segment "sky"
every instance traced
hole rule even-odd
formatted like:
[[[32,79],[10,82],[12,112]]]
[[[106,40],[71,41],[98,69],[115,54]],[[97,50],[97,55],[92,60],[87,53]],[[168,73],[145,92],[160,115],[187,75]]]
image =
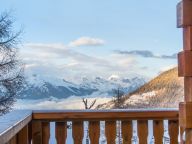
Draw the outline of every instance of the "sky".
[[[27,74],[45,76],[51,78],[56,77],[74,81],[82,77],[94,77],[98,76],[106,78],[111,76],[128,77],[131,75],[141,75],[150,78],[152,78],[161,72],[177,65],[177,54],[182,48],[182,34],[181,29],[176,29],[176,4],[180,1],[176,0],[142,0],[144,1],[123,0],[37,0],[29,1],[23,0],[7,0],[0,3],[0,12],[11,11],[11,14],[15,21],[14,26],[15,31],[22,29],[23,31],[21,37],[22,45],[20,45],[19,55],[25,64],[25,69]]]

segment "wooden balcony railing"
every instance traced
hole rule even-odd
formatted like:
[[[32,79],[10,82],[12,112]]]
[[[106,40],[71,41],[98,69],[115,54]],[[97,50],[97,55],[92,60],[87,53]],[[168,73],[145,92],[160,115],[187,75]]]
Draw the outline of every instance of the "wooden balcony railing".
[[[72,124],[72,133],[71,133],[74,144],[82,144],[85,136],[85,126],[84,122],[86,121],[88,131],[87,131],[89,138],[90,144],[99,144],[100,135],[100,128],[105,129],[104,132],[107,144],[114,144],[118,143],[127,144],[131,144],[133,136],[133,127],[134,123],[133,120],[137,120],[137,128],[136,132],[138,137],[139,144],[148,144],[148,131],[149,133],[148,124],[148,120],[153,120],[153,133],[155,144],[163,144],[164,128],[164,120],[168,120],[168,124],[169,144],[177,144],[178,142],[179,131],[178,116],[178,110],[174,109],[161,109],[151,110],[147,110],[62,110],[48,111],[50,110],[42,111],[14,111],[4,116],[0,117],[0,144],[48,144],[50,139],[50,135],[55,135],[55,143],[60,144],[65,144],[68,136],[67,129],[69,122],[73,123]],[[50,122],[55,122],[55,130],[50,132]],[[119,141],[116,140],[117,136],[119,132],[121,137]],[[102,120],[105,125],[100,125]],[[182,129],[179,130],[182,136]]]

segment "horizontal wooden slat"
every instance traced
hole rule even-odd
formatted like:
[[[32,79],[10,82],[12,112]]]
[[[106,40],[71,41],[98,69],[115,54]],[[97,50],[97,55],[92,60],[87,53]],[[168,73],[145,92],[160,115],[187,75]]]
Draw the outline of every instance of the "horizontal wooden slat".
[[[0,141],[2,144],[6,143],[12,138],[22,129],[32,120],[32,111],[20,110],[16,110],[18,111],[14,111],[9,113],[5,115],[0,118]]]
[[[147,119],[154,120],[164,120],[162,119],[174,120],[178,119],[178,110],[153,110],[147,109],[149,110],[103,110],[105,111],[99,110],[82,110],[66,111],[68,110],[62,111],[34,111],[33,114],[33,119],[36,120],[47,120],[51,121],[68,120],[92,120],[121,120],[128,119],[135,120],[133,119],[140,120],[149,120]]]

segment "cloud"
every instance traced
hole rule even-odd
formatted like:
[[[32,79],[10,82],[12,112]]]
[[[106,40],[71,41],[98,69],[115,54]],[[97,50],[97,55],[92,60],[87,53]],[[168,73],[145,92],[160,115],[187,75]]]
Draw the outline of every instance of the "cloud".
[[[98,46],[106,44],[105,43],[105,41],[101,39],[97,38],[85,37],[81,37],[77,39],[71,42],[70,42],[68,46],[71,47],[86,46]]]
[[[53,43],[49,44],[37,43],[29,43],[24,45],[20,52],[21,57],[24,61],[25,64],[26,62],[26,73],[33,74],[47,75],[59,77],[64,77],[71,78],[77,76],[90,76],[90,77],[94,76],[98,76],[107,77],[115,73],[120,74],[124,74],[124,76],[126,71],[130,72],[135,70],[134,68],[136,64],[136,60],[132,57],[128,57],[125,55],[114,54],[114,53],[102,56],[97,55],[93,56],[87,54],[82,52],[76,51],[76,49],[71,49],[66,46],[67,45],[61,44],[57,44]]]
[[[127,76],[133,74],[145,75],[150,76],[150,75],[158,72],[162,66],[161,62],[163,57],[167,59],[174,56],[169,56],[165,55],[157,56],[152,53],[153,52],[147,51],[122,51],[110,52],[104,55],[100,55],[99,53],[95,54],[88,54],[80,49],[74,49],[69,47],[64,44],[60,43],[52,43],[48,44],[40,43],[29,43],[23,45],[24,47],[20,49],[20,53],[21,57],[26,65],[26,74],[30,76],[31,75],[36,74],[44,76],[49,78],[51,77],[60,78],[64,78],[69,81],[78,82],[77,79],[81,80],[82,77],[92,78],[96,76],[100,76],[106,78],[114,74],[118,75],[122,77]],[[156,58],[151,64],[147,63],[148,59],[141,59],[133,55],[138,55],[146,58],[151,57]],[[162,65],[165,66],[172,64],[172,61],[167,61],[168,63]],[[152,64],[155,70],[150,70]],[[162,59],[157,59],[158,58]]]
[[[116,53],[124,55],[135,55],[147,58],[156,58],[171,59],[176,59],[177,58],[177,54],[167,55],[156,55],[150,51],[146,50],[139,50],[129,51],[125,51],[115,50],[115,54]]]

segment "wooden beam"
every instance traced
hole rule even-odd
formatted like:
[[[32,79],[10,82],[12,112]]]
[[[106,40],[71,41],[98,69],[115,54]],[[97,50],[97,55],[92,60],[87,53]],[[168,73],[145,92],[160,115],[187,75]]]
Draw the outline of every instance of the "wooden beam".
[[[178,75],[182,77],[184,77],[184,93],[185,101],[184,103],[180,103],[179,108],[180,109],[179,116],[179,122],[180,126],[185,133],[185,143],[187,144],[191,144],[192,142],[192,116],[191,112],[192,108],[192,62],[192,14],[191,16],[192,10],[192,1],[190,0],[182,0],[177,6],[177,26],[183,28],[183,46],[184,51],[179,53],[178,56]],[[174,128],[172,128],[168,130],[173,132],[172,133],[175,133],[175,129],[174,131],[171,130]],[[174,143],[177,141],[174,141],[170,143]],[[172,137],[176,137],[176,134],[173,136]]]
[[[132,119],[142,120],[146,120],[150,119],[155,120],[161,120],[166,119],[171,120],[177,120],[178,118],[178,111],[176,110],[151,110],[147,109],[149,110],[123,110],[110,110],[106,111],[98,110],[100,111],[90,110],[85,110],[69,111],[65,110],[65,111],[42,111],[37,111],[33,112],[33,119],[36,120],[58,121],[69,120],[69,121],[72,120],[72,121],[77,120],[77,121],[82,120],[86,121],[86,120],[90,121],[91,120],[95,121],[96,120],[125,120],[129,119],[134,120]]]

